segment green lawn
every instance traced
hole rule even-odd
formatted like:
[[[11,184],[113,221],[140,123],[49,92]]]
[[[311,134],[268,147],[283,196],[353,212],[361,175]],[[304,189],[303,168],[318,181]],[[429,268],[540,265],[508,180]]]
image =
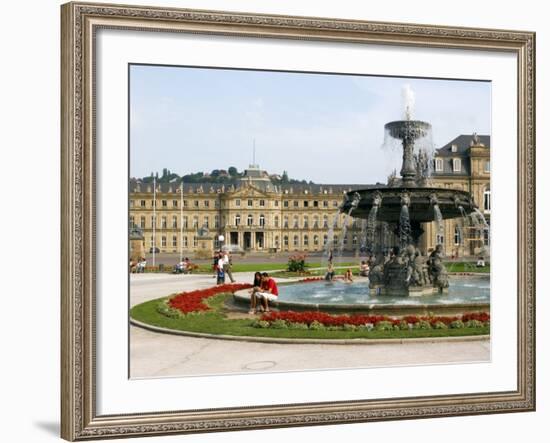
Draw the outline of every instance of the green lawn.
[[[445,263],[447,271],[451,273],[456,272],[463,272],[486,273],[490,273],[490,264],[486,264],[486,266],[482,267],[476,267],[476,263],[468,262],[456,262],[452,263],[449,262]]]
[[[206,301],[212,310],[201,313],[196,313],[177,318],[172,318],[157,312],[157,306],[165,298],[149,301],[132,308],[130,312],[131,317],[141,322],[169,329],[194,332],[225,335],[259,337],[288,338],[342,339],[364,338],[375,339],[437,337],[485,335],[489,333],[489,327],[454,329],[445,329],[376,331],[313,330],[257,328],[251,325],[258,318],[242,319],[227,319],[223,312],[223,305],[226,298],[232,296],[229,294],[221,294]]]
[[[283,271],[287,269],[288,263],[266,262],[268,263],[236,263],[232,265],[232,272],[262,272],[272,270],[279,270]],[[198,273],[212,273],[212,264],[203,264],[199,266]],[[306,267],[310,269],[313,268],[320,267],[323,265],[320,263],[308,263]],[[343,263],[341,264],[335,264],[338,266],[348,266],[353,265],[357,266],[357,263]]]

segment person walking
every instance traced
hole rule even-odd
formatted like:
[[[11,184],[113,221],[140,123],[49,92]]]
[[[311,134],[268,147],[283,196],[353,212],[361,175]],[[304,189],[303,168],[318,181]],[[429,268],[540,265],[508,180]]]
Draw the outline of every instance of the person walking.
[[[223,269],[225,273],[230,279],[231,283],[235,283],[235,279],[233,278],[231,270],[232,266],[232,258],[229,252],[228,251],[224,251],[223,260]]]

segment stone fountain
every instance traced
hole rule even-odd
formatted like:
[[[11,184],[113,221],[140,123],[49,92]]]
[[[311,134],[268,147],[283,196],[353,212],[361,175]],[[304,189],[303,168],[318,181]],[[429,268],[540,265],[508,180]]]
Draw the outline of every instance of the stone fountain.
[[[403,152],[402,166],[400,172],[401,178],[393,177],[386,186],[351,191],[345,195],[345,200],[340,210],[350,216],[367,220],[367,248],[371,254],[370,289],[378,294],[420,295],[446,291],[448,284],[447,272],[442,261],[443,255],[442,245],[437,245],[434,251],[429,255],[419,249],[419,240],[423,232],[422,223],[435,221],[439,232],[443,233],[443,219],[465,217],[478,210],[471,195],[467,191],[430,187],[428,174],[430,159],[425,150],[414,148],[417,140],[426,137],[431,130],[431,125],[426,122],[412,119],[410,110],[407,106],[404,120],[390,122],[385,125],[386,133],[395,140],[401,141]],[[374,235],[376,222],[386,224],[386,228],[394,233],[399,245],[390,247],[383,244],[375,244]]]

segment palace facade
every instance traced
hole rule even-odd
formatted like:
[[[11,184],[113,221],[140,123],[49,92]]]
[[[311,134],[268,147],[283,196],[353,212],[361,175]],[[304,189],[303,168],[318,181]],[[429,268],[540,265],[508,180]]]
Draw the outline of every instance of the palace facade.
[[[138,226],[143,231],[146,252],[154,246],[161,252],[173,252],[191,256],[198,250],[201,236],[207,231],[214,239],[214,248],[220,247],[219,238],[223,236],[225,245],[230,244],[245,251],[264,252],[297,251],[322,251],[329,238],[329,228],[334,227],[333,245],[341,245],[345,251],[358,251],[364,237],[365,220],[350,219],[345,227],[346,217],[338,211],[344,194],[355,189],[364,189],[375,185],[315,184],[273,184],[267,172],[252,164],[236,184],[186,183],[156,183],[155,193],[152,184],[130,179],[130,226]],[[472,193],[476,202],[489,219],[490,209],[489,137],[475,137],[462,135],[436,151],[433,179],[435,186],[463,189]],[[463,219],[445,221],[445,232],[442,238],[437,239],[433,223],[426,225],[422,241],[424,250],[434,247],[436,241],[444,242],[446,251],[455,251],[459,255],[477,254],[484,240],[474,239],[475,229],[470,229]]]

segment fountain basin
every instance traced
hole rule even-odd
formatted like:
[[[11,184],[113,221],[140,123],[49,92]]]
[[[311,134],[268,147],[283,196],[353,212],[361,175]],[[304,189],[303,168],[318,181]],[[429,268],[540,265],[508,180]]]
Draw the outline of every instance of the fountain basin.
[[[353,217],[367,218],[376,198],[381,197],[382,201],[378,209],[376,221],[394,222],[399,220],[402,205],[401,198],[406,192],[410,199],[409,209],[410,219],[419,222],[434,222],[434,210],[432,196],[436,197],[443,219],[462,217],[464,213],[468,214],[474,211],[477,207],[469,193],[465,191],[431,187],[416,188],[414,187],[406,188],[377,187],[368,189],[349,191],[347,200],[342,207],[342,211],[346,212],[351,209],[354,193],[359,194],[360,199],[356,207],[353,211]]]
[[[354,312],[375,313],[389,315],[427,314],[431,312],[441,315],[452,315],[466,312],[481,311],[490,311],[490,280],[488,276],[461,276],[451,278],[448,292],[444,294],[432,294],[415,297],[392,295],[376,295],[375,291],[369,290],[368,279],[360,280],[353,283],[345,283],[341,281],[337,281],[330,283],[322,281],[303,283],[296,283],[280,285],[278,300],[272,305],[281,310],[339,312]],[[251,298],[248,289],[234,294],[234,299],[236,303],[248,306]]]

